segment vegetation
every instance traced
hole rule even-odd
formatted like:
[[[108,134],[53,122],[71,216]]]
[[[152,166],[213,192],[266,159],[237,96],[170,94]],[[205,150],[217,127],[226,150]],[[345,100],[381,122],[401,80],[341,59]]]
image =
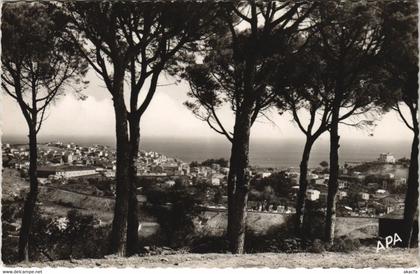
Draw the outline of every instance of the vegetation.
[[[145,245],[138,238],[141,212],[137,200],[139,193],[148,197],[141,210],[152,212],[160,224],[161,244],[177,248],[191,245],[194,252],[215,251],[229,251],[235,254],[266,251],[279,252],[309,251],[319,253],[324,251],[351,252],[358,249],[360,242],[345,237],[337,239],[334,233],[337,211],[347,215],[345,204],[357,210],[368,206],[359,194],[373,189],[369,184],[392,183],[373,176],[367,176],[362,186],[360,179],[354,178],[347,197],[338,202],[340,130],[342,125],[371,130],[382,113],[394,110],[413,135],[410,159],[401,159],[398,164],[410,165],[407,185],[390,185],[390,193],[405,194],[403,245],[412,246],[414,221],[418,207],[418,56],[417,7],[415,1],[261,1],[224,2],[80,2],[5,3],[2,7],[2,90],[17,103],[28,127],[29,170],[21,175],[29,180],[29,190],[24,201],[18,196],[8,198],[2,211],[5,231],[17,232],[15,218],[21,218],[17,255],[4,255],[4,261],[25,260],[52,260],[103,256],[109,254],[128,256],[142,252]],[[80,99],[85,99],[81,92],[88,84],[83,80],[89,68],[99,76],[112,99],[115,118],[116,150],[116,182],[102,178],[69,179],[63,187],[84,187],[80,195],[115,196],[111,226],[100,226],[97,216],[81,214],[75,204],[62,200],[54,203],[71,210],[63,218],[51,218],[36,209],[39,189],[37,174],[37,136],[48,114],[48,107],[70,90]],[[207,159],[201,163],[191,162],[191,168],[200,166],[228,168],[227,188],[200,182],[211,179],[176,176],[156,179],[136,177],[141,130],[140,125],[158,89],[162,75],[188,83],[188,101],[183,103],[193,114],[231,144],[230,159]],[[273,110],[282,113],[289,112],[305,139],[299,167],[299,189],[295,196],[292,179],[284,172],[274,172],[269,176],[253,176],[249,164],[251,133],[255,123]],[[313,146],[320,136],[328,131],[330,141],[329,161],[319,162],[321,173],[329,173],[327,200],[309,201],[305,197],[308,189],[308,165]],[[272,208],[296,206],[296,216],[282,227],[263,236],[246,232],[247,208],[249,204],[267,211]],[[227,195],[227,237],[197,239],[193,237],[194,221],[199,207],[223,203]],[[381,163],[368,163],[348,170],[365,172]],[[220,114],[228,109],[232,115],[233,124],[224,120]],[[13,165],[13,161],[5,157],[3,163],[5,167]],[[386,206],[376,206],[376,212],[386,212]],[[3,254],[11,247],[6,243]]]
[[[417,42],[418,38],[418,19],[415,14],[418,10],[418,6],[413,2],[406,3],[391,3],[384,11],[384,17],[386,18],[383,57],[384,63],[382,67],[385,78],[385,86],[393,90],[392,99],[388,98],[385,108],[391,106],[399,115],[404,123],[413,133],[413,138],[410,159],[409,175],[407,181],[407,187],[404,212],[404,219],[406,230],[403,237],[403,242],[404,246],[410,246],[412,237],[415,216],[418,209],[419,188],[418,175],[419,132],[418,117],[418,44]],[[408,115],[405,115],[401,109],[404,105],[408,110]]]
[[[326,161],[322,161],[322,163],[321,161],[319,165],[324,168],[327,168],[328,166],[328,162]]]
[[[328,196],[325,231],[325,241],[332,243],[334,236],[339,168],[339,149],[340,145],[339,124],[347,124],[359,127],[375,125],[372,118],[364,119],[352,123],[344,122],[347,118],[368,113],[373,115],[378,108],[376,103],[385,96],[378,96],[387,92],[379,88],[383,79],[377,69],[377,65],[380,59],[379,54],[383,39],[383,18],[381,18],[381,10],[388,2],[355,2],[329,1],[321,4],[320,8],[313,13],[311,18],[316,25],[314,37],[319,42],[315,44],[315,55],[319,49],[321,66],[319,72],[322,82],[321,90],[328,94],[323,96],[331,99],[328,104],[331,108],[331,112],[329,124],[330,142],[330,170],[328,186]],[[348,111],[340,116],[340,112]]]
[[[65,88],[70,89],[74,87],[77,94],[83,86],[82,78],[87,73],[87,64],[76,51],[73,43],[68,41],[65,29],[68,22],[64,19],[61,11],[44,3],[8,3],[3,5],[2,16],[2,89],[13,99],[17,102],[28,126],[28,132],[30,156],[29,178],[30,184],[30,190],[25,202],[19,238],[19,260],[29,260],[29,254],[28,245],[30,236],[34,210],[38,192],[37,167],[37,135],[43,123],[47,117],[48,107],[63,93]]]
[[[227,138],[232,144],[232,149],[228,179],[228,236],[231,253],[244,253],[246,211],[249,183],[249,144],[251,129],[257,118],[275,102],[276,94],[269,84],[270,72],[276,62],[270,62],[271,57],[285,52],[288,47],[288,42],[299,29],[302,22],[315,7],[305,2],[287,3],[281,7],[285,11],[284,16],[280,16],[280,10],[275,2],[259,3],[248,1],[232,3],[226,7],[225,14],[221,19],[225,27],[218,36],[207,40],[202,62],[197,60],[186,69],[185,77],[190,85],[190,96],[195,100],[186,102],[186,106],[201,120],[206,122],[213,130]],[[234,121],[233,131],[226,128],[226,124],[219,118],[217,112],[226,103],[234,114]],[[239,24],[243,24],[245,29],[241,30],[235,27]]]
[[[223,158],[218,158],[220,159],[210,159],[206,160],[201,163],[202,166],[211,166],[213,164],[217,164],[221,166],[219,167],[228,167],[228,162],[227,160]]]
[[[168,4],[142,3],[88,3],[74,2],[66,5],[66,11],[71,19],[72,25],[69,29],[73,37],[82,32],[86,40],[79,44],[79,49],[94,70],[100,75],[113,98],[116,121],[117,159],[117,177],[116,200],[113,229],[111,233],[110,252],[121,256],[135,254],[138,250],[138,207],[135,192],[135,179],[137,171],[135,163],[138,153],[140,138],[140,120],[150,104],[156,91],[160,74],[165,71],[173,75],[178,71],[183,61],[188,60],[188,52],[196,49],[196,44],[214,18],[217,10],[212,3],[172,3]],[[124,81],[129,82],[129,108],[126,107],[124,100]],[[139,102],[140,93],[145,95],[143,102]]]

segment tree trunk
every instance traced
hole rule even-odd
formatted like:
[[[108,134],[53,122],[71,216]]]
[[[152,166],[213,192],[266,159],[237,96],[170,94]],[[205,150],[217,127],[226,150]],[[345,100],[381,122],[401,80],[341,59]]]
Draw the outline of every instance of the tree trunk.
[[[305,205],[305,201],[308,182],[307,179],[308,167],[308,163],[310,155],[311,150],[314,142],[314,140],[307,136],[300,165],[299,191],[297,196],[296,215],[295,232],[297,236],[303,236],[303,222]]]
[[[418,202],[419,194],[418,189],[419,185],[418,178],[418,168],[419,138],[419,128],[417,120],[416,113],[412,113],[413,119],[414,138],[413,140],[411,152],[409,172],[407,182],[407,188],[405,200],[404,217],[404,225],[405,231],[402,239],[404,247],[410,247],[411,245],[414,222],[416,214],[418,207]]]
[[[129,177],[130,179],[128,212],[127,233],[127,255],[132,255],[138,253],[138,229],[139,225],[138,212],[138,204],[136,192],[137,190],[136,180],[137,174],[136,161],[138,156],[140,136],[139,118],[135,117],[129,117],[130,135],[130,142],[129,165]]]
[[[128,172],[129,166],[128,162],[129,146],[128,137],[127,114],[124,102],[123,93],[123,79],[117,82],[113,97],[116,122],[116,198],[114,210],[114,216],[112,225],[112,229],[110,237],[110,253],[125,257],[126,253],[127,219],[129,194],[129,181]]]
[[[249,152],[249,143],[251,123],[251,117],[250,113],[246,112],[241,114],[239,112],[236,119],[231,153],[230,166],[228,178],[228,236],[231,253],[242,254],[244,250],[244,245],[246,225],[246,212],[249,186],[249,173],[248,168],[249,160],[248,156]]]
[[[28,248],[33,216],[38,193],[37,168],[37,138],[35,126],[30,128],[29,139],[29,161],[30,159],[29,171],[30,189],[24,204],[24,208],[23,213],[20,231],[18,249],[18,256],[19,260],[24,261],[22,260],[29,261],[29,250]]]
[[[339,164],[339,155],[338,157],[339,143],[338,127],[339,117],[339,108],[340,104],[335,99],[335,106],[332,111],[331,127],[330,132],[330,176],[328,184],[327,209],[325,225],[325,241],[328,242],[333,243],[336,218],[336,202],[338,186]]]

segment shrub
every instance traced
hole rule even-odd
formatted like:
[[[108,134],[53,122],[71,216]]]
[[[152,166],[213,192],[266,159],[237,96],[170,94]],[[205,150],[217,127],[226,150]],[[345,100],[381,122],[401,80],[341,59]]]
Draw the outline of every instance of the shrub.
[[[227,251],[229,246],[229,245],[225,237],[214,237],[208,236],[210,237],[204,237],[194,240],[192,244],[191,245],[190,252],[197,253],[223,253]]]
[[[322,253],[326,250],[323,242],[319,239],[315,239],[309,249],[309,252],[318,253]]]
[[[302,240],[299,238],[287,238],[289,239],[285,239],[281,242],[280,249],[281,251],[287,253],[291,253],[298,252],[302,251]]]
[[[303,251],[304,241],[300,238],[288,236],[280,233],[277,235],[270,234],[264,235],[256,235],[250,232],[246,233],[245,247],[245,251],[248,253],[273,252],[295,253]]]
[[[100,258],[104,256],[106,251],[107,238],[109,227],[98,227],[96,218],[91,215],[84,215],[75,210],[70,210],[66,217],[54,218],[43,216],[38,213],[34,216],[33,228],[31,232],[30,251],[30,256],[31,260],[43,261],[46,260],[60,260],[72,258]]]
[[[145,194],[151,205],[150,209],[150,213],[156,217],[161,229],[164,245],[174,248],[184,247],[190,245],[195,239],[193,218],[199,214],[196,207],[198,200],[195,193],[191,193],[186,189],[174,189],[176,188],[166,191],[149,189]]]
[[[3,221],[12,222],[14,222],[22,216],[22,209],[20,204],[12,202],[2,202],[2,209],[1,207],[2,219]]]
[[[330,251],[339,252],[343,252],[347,253],[358,250],[359,249],[361,245],[359,240],[357,239],[352,239],[346,236],[336,239],[330,249]]]

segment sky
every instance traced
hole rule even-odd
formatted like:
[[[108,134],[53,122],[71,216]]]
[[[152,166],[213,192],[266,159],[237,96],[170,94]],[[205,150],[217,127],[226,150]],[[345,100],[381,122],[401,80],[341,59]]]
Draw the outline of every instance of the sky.
[[[84,92],[87,97],[85,101],[78,100],[73,94],[68,94],[58,99],[48,110],[48,118],[39,132],[39,136],[85,136],[111,137],[115,136],[115,122],[111,96],[96,74],[89,72],[87,79],[91,82]],[[159,81],[159,86],[155,95],[141,122],[141,136],[146,137],[203,138],[215,138],[220,136],[209,128],[206,123],[197,119],[183,104],[188,98],[187,93],[189,89],[188,84],[184,82],[173,84],[175,80],[162,75]],[[356,140],[365,139],[382,141],[386,140],[395,141],[408,141],[412,139],[412,134],[394,111],[383,116],[370,136],[370,132],[345,126],[340,126],[340,135],[347,140]],[[292,120],[291,115],[287,114],[280,115],[273,110],[266,114],[270,121],[263,117],[258,119],[251,132],[251,138],[260,139],[278,139],[303,138],[303,134]],[[22,114],[17,104],[6,94],[2,92],[0,113],[2,134],[6,136],[26,136],[28,129]],[[228,108],[220,110],[220,118],[231,128],[233,121],[233,117]],[[328,138],[326,133],[321,138]]]

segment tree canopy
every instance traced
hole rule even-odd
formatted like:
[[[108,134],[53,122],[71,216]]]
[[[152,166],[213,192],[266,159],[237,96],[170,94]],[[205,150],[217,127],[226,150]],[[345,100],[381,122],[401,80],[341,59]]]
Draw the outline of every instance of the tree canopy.
[[[70,87],[80,94],[81,90],[87,82],[83,82],[82,78],[86,74],[88,66],[75,49],[74,44],[68,41],[64,29],[68,21],[62,18],[62,13],[57,9],[46,4],[34,3],[30,4],[24,3],[7,3],[3,5],[2,24],[2,86],[5,92],[18,102],[28,124],[35,126],[37,133],[46,117],[45,115],[48,105],[60,95],[64,94],[64,89]],[[39,112],[41,117],[35,117]]]

